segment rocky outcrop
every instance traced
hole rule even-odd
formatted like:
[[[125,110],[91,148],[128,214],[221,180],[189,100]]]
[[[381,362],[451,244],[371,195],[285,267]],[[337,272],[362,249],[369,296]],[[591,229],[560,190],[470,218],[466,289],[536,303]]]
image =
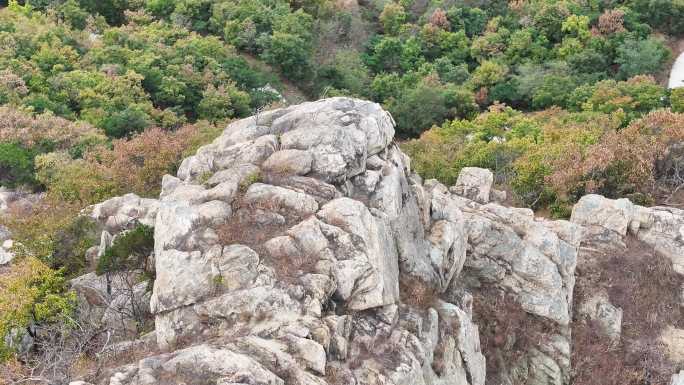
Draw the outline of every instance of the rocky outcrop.
[[[392,142],[395,122],[377,104],[345,98],[335,98],[269,112],[231,124],[218,139],[182,162],[177,175],[164,177],[160,201],[147,201],[128,195],[94,207],[92,216],[105,225],[108,239],[137,221],[155,225],[155,280],[150,305],[155,317],[155,333],[159,348],[167,352],[112,371],[103,383],[116,384],[152,384],[172,377],[174,381],[202,378],[215,383],[284,384],[484,384],[486,365],[467,292],[445,294],[465,264],[467,242],[464,216],[457,205],[449,202],[447,187],[426,186],[411,172],[408,158]]]
[[[581,198],[573,209],[571,221],[590,228],[594,234],[598,232],[607,231],[619,237],[623,237],[629,232],[634,235],[641,241],[651,246],[658,252],[671,260],[675,271],[684,275],[684,210],[670,207],[652,207],[648,208],[631,203],[628,199],[611,200],[598,195],[588,195]]]
[[[586,195],[573,208],[571,221],[586,227],[579,258],[581,273],[581,299],[578,313],[581,319],[593,321],[610,340],[613,345],[633,355],[643,355],[651,366],[646,369],[654,383],[665,383],[673,373],[684,365],[684,327],[681,316],[684,309],[684,220],[684,210],[668,207],[645,207],[634,204],[626,199],[613,200],[597,195]],[[627,328],[627,338],[621,338],[623,328]],[[578,322],[575,328],[588,327]],[[624,304],[628,309],[620,308],[619,303]],[[675,375],[673,383],[681,380]],[[614,298],[619,304],[612,304]]]
[[[455,185],[451,188],[451,191],[456,194],[462,196],[480,203],[485,204],[489,202],[491,190],[494,179],[493,174],[490,170],[473,167],[464,167],[461,172],[460,172]]]
[[[20,210],[28,210],[41,200],[42,200],[45,194],[33,194],[28,192],[11,190],[0,185],[0,215],[12,208]]]
[[[513,342],[524,339],[539,341],[525,346],[518,346],[515,357],[500,358],[497,373],[492,373],[492,380],[504,383],[515,383],[521,372],[530,384],[568,384],[570,372],[570,325],[578,247],[582,236],[582,227],[566,221],[551,221],[535,218],[531,210],[508,208],[495,204],[482,205],[468,199],[452,195],[446,198],[464,213],[465,228],[468,241],[468,249],[464,272],[460,280],[451,282],[454,289],[463,288],[472,293],[481,305],[475,307],[486,317],[505,310],[503,307],[492,307],[491,297],[507,298],[517,305],[507,310],[513,313],[521,311],[532,316],[509,314],[505,316],[510,318],[525,317],[524,328],[506,336],[497,335],[506,329],[505,325],[494,325],[490,340],[505,338]],[[515,350],[505,344],[499,344],[490,356],[505,357],[507,351]]]
[[[593,194],[582,199],[574,209],[571,221],[536,218],[531,210],[501,206],[506,195],[492,188],[494,177],[489,170],[465,168],[455,186],[447,187],[434,180],[424,181],[411,170],[410,161],[393,142],[394,121],[378,104],[347,98],[333,98],[272,111],[231,123],[219,138],[182,162],[176,176],[164,176],[160,199],[143,199],[131,194],[91,207],[88,212],[103,228],[101,244],[90,251],[96,259],[115,238],[138,223],[154,226],[154,283],[148,307],[155,320],[155,332],[116,345],[117,349],[145,349],[153,338],[156,342],[145,358],[106,371],[101,384],[134,385],[168,383],[263,384],[307,384],[482,385],[486,383],[552,385],[572,383],[572,328],[579,322],[598,325],[609,339],[620,341],[623,330],[623,309],[605,292],[587,286],[578,301],[575,290],[579,263],[599,263],[586,250],[615,250],[632,236],[667,256],[678,270],[684,270],[684,216],[680,210],[660,207],[645,208],[624,200],[613,201]],[[111,303],[124,308],[131,303],[110,301],[97,278],[90,276],[72,283],[86,303],[110,302],[98,318],[104,323]],[[673,342],[679,329],[675,328],[669,336]],[[136,298],[148,299],[143,289]]]
[[[13,240],[9,239],[9,232],[6,232],[7,238],[3,240],[3,228],[4,227],[0,226],[0,266],[8,264],[14,259],[14,253],[11,251],[14,245]]]

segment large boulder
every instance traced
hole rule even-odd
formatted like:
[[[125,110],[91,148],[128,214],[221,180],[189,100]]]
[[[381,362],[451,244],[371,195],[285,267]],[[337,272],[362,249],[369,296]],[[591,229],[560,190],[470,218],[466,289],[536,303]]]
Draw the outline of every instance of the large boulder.
[[[456,183],[451,189],[452,192],[459,195],[475,201],[479,203],[488,203],[490,199],[491,188],[494,180],[492,171],[486,169],[471,167],[464,167],[459,174]]]
[[[577,204],[573,207],[571,220],[576,223],[586,226],[600,226],[613,231],[621,235],[625,235],[635,215],[635,206],[627,199],[610,200],[598,195],[590,194],[581,198]]]
[[[11,244],[6,241],[1,244],[0,245],[0,266],[8,264],[13,260],[15,256],[13,252],[11,252]],[[10,245],[10,247],[6,247],[6,245]]]
[[[175,381],[188,381],[179,371],[193,377],[200,374],[213,383],[293,384],[484,384],[486,366],[471,308],[439,300],[464,267],[467,244],[463,214],[455,204],[444,208],[435,203],[420,179],[411,172],[408,159],[392,142],[395,122],[378,104],[347,98],[334,98],[268,112],[232,123],[219,138],[182,162],[177,175],[163,177],[161,199],[154,202],[128,196],[95,207],[92,213],[113,235],[136,221],[155,225],[155,279],[151,302],[158,347],[168,352],[113,371],[108,384],[149,384],[173,377]],[[423,301],[403,300],[408,291],[401,282],[410,282],[430,293]]]
[[[424,181],[410,169],[410,161],[393,142],[394,121],[378,104],[347,98],[332,98],[262,113],[230,124],[219,138],[182,162],[176,176],[164,176],[160,200],[149,201],[128,195],[95,207],[92,214],[107,230],[103,245],[137,221],[155,226],[154,260],[156,277],[149,307],[155,318],[155,338],[161,352],[110,371],[104,383],[120,385],[156,384],[165,381],[200,381],[221,384],[304,384],[483,385],[488,381],[485,354],[496,357],[497,351],[484,352],[480,338],[494,339],[489,330],[483,336],[476,322],[483,298],[494,292],[507,296],[539,332],[534,341],[496,378],[509,384],[523,368],[536,385],[569,383],[570,326],[576,258],[583,227],[570,222],[536,219],[531,211],[488,204],[493,176],[488,170],[466,168],[455,188],[450,189],[434,180]]]
[[[671,260],[675,271],[684,275],[684,210],[671,207],[645,207],[633,204],[627,199],[612,200],[599,195],[588,195],[581,198],[573,209],[571,221],[581,225],[593,228],[589,233],[595,235],[604,230],[614,233],[617,237],[609,238],[606,243],[623,238],[629,231],[636,236],[638,240],[652,247],[658,252]]]
[[[497,359],[495,365],[500,369],[487,381],[498,381],[502,383],[516,383],[516,379],[523,371],[530,384],[567,384],[570,378],[570,344],[573,295],[578,251],[584,228],[568,221],[551,221],[534,217],[531,210],[504,207],[493,203],[483,205],[459,195],[443,195],[446,188],[435,181],[430,181],[433,202],[436,196],[441,196],[433,207],[457,206],[463,214],[467,249],[462,279],[453,282],[448,292],[457,293],[465,289],[475,297],[474,313],[481,312],[481,316],[493,317],[492,324],[483,325],[493,334],[486,336],[489,341],[527,339],[535,342],[521,348],[523,353],[510,356],[504,347],[491,346],[490,357]],[[524,319],[511,335],[501,336],[497,330],[506,329],[496,318],[506,323],[506,318],[511,320]],[[503,311],[511,312],[499,318],[496,314]]]
[[[148,289],[148,282],[144,281],[140,275],[132,273],[99,276],[92,272],[72,279],[69,283],[71,288],[77,296],[80,313],[88,316],[88,321],[96,327],[101,327],[107,330],[114,340],[124,340],[136,337],[145,320],[150,319],[150,293]]]

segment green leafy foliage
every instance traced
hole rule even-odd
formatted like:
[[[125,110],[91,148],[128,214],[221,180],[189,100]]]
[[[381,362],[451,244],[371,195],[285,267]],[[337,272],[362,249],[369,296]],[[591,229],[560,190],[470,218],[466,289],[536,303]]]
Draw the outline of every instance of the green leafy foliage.
[[[248,116],[253,108],[259,108],[276,100],[276,95],[262,92],[261,88],[268,84],[279,85],[274,77],[255,70],[228,45],[216,37],[204,37],[181,27],[143,17],[130,16],[137,22],[120,26],[95,26],[93,19],[84,20],[79,10],[99,13],[115,25],[123,23],[123,11],[130,12],[132,5],[125,1],[110,4],[106,2],[77,2],[71,0],[59,4],[57,15],[68,23],[58,24],[48,17],[36,12],[29,17],[7,9],[0,11],[0,22],[10,48],[0,55],[0,100],[40,113],[50,112],[68,119],[88,122],[114,139],[129,136],[154,125],[173,126],[172,121],[195,120],[208,90],[224,90],[227,97],[217,106],[227,111],[206,116],[211,120],[236,116]],[[303,20],[280,21],[279,28],[294,33]],[[281,56],[273,59],[286,66],[290,57],[282,58],[283,47],[279,47]],[[80,28],[101,28],[98,34]]]
[[[34,160],[35,154],[17,143],[0,143],[0,184],[10,188],[23,185],[35,185],[34,172]]]
[[[97,226],[94,220],[86,216],[78,216],[64,228],[58,230],[55,235],[55,242],[54,251],[48,258],[49,265],[52,269],[59,270],[67,277],[74,277],[83,272],[87,266],[86,253],[90,247],[95,246],[99,241]]]
[[[116,237],[111,246],[107,248],[98,261],[96,269],[96,274],[101,275],[107,273],[113,273],[122,271],[143,270],[147,267],[148,258],[154,247],[154,228],[139,223],[132,229]]]
[[[68,323],[69,318],[76,306],[76,298],[74,292],[67,292],[67,283],[61,273],[54,271],[34,257],[27,257],[12,265],[11,269],[0,276],[0,362],[10,358],[14,352],[12,348],[6,344],[6,337],[12,335],[12,330],[25,331],[29,324],[52,322],[62,320]]]

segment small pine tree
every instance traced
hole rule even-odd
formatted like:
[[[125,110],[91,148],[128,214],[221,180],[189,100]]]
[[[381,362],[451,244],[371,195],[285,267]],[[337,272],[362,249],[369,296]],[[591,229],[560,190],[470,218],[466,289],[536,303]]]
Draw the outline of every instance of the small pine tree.
[[[154,247],[154,231],[153,227],[139,224],[134,228],[126,232],[114,240],[111,246],[107,248],[99,260],[95,271],[99,275],[124,271],[141,270],[145,270],[148,258]]]

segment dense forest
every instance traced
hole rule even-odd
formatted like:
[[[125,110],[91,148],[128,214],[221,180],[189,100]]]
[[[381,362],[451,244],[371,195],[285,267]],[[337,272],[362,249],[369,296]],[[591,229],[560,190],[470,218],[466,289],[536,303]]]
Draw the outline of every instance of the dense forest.
[[[401,147],[413,158],[413,167],[424,177],[452,184],[463,167],[474,166],[493,169],[497,186],[507,191],[511,202],[556,218],[568,218],[571,205],[585,193],[596,192],[612,198],[627,197],[643,205],[681,199],[684,174],[670,159],[684,156],[670,146],[684,139],[684,88],[668,90],[663,84],[684,29],[684,2],[665,0],[279,0],[9,0],[0,13],[0,186],[42,196],[40,202],[28,208],[14,208],[1,219],[13,235],[18,260],[0,276],[0,359],[12,361],[13,353],[1,339],[15,326],[67,317],[75,299],[64,291],[66,280],[79,274],[85,266],[85,251],[98,241],[77,213],[87,206],[130,191],[147,198],[159,195],[162,175],[175,172],[181,160],[217,136],[229,121],[300,101],[333,96],[352,96],[379,102],[395,117]]]

